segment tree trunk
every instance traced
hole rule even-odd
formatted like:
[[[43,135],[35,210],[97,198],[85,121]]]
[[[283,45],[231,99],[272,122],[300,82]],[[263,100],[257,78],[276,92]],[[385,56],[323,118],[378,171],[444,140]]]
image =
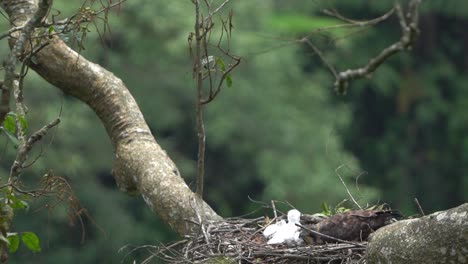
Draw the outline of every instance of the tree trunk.
[[[70,48],[57,36],[47,40],[48,44],[35,56],[34,62],[30,62],[29,66],[50,83],[65,92],[88,104],[99,117],[107,132],[113,144],[115,155],[113,174],[120,189],[132,193],[140,193],[149,207],[156,213],[179,234],[187,234],[192,231],[194,226],[190,221],[198,222],[202,219],[208,219],[212,220],[221,218],[206,203],[190,190],[180,175],[178,169],[166,153],[157,143],[150,131],[136,102],[122,81],[111,73],[98,65],[88,61]],[[32,16],[37,9],[37,0],[0,0],[2,7],[7,13],[15,26],[24,25]]]
[[[415,219],[410,219],[397,222],[379,229],[371,235],[367,251],[367,255],[368,263],[390,263],[394,264],[415,263],[468,263],[468,202],[457,207],[444,211],[434,213],[430,215]]]

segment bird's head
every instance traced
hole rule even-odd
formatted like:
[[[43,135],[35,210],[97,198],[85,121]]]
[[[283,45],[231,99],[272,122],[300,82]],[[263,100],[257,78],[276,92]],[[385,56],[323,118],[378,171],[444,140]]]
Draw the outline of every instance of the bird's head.
[[[301,214],[298,210],[294,209],[288,211],[288,223],[300,224],[300,218]]]

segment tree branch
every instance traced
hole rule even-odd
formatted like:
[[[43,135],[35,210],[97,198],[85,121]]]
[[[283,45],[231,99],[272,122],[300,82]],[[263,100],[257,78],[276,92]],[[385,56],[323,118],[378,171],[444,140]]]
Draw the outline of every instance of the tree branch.
[[[98,116],[105,128],[114,147],[115,158],[113,174],[120,189],[132,193],[140,193],[148,206],[156,213],[174,230],[182,235],[194,232],[196,227],[185,219],[196,221],[198,212],[204,219],[221,219],[218,215],[204,202],[188,188],[175,165],[164,150],[159,146],[152,135],[136,102],[122,81],[110,72],[98,65],[87,60],[71,49],[57,36],[52,36],[46,40],[50,44],[43,48],[36,54],[34,62],[30,62],[30,67],[46,80],[64,92],[73,96],[89,105]],[[2,5],[12,21],[18,26],[24,25],[32,13],[19,13],[19,9],[27,10],[34,9],[34,0],[25,1],[1,0]],[[21,4],[21,8],[14,8]]]
[[[22,80],[23,76],[17,74],[16,71],[17,64],[24,55],[23,55],[27,42],[35,28],[40,24],[47,14],[52,0],[41,0],[37,10],[31,18],[25,23],[20,32],[19,36],[12,49],[6,61],[5,68],[5,80],[3,87],[2,103],[8,103],[3,101],[6,100],[3,96],[8,96],[11,90],[13,89],[16,103],[16,128],[19,144],[16,158],[11,168],[9,183],[14,182],[21,172],[22,167],[27,158],[27,156],[33,145],[37,140],[27,140],[20,119],[25,117],[26,113],[26,108],[23,103],[22,88]],[[44,129],[43,131],[44,135],[47,129]],[[38,135],[42,135],[42,131]]]
[[[406,19],[398,2],[395,3],[395,8],[402,30],[402,35],[399,41],[382,50],[377,56],[369,60],[367,64],[362,67],[354,69],[349,69],[345,71],[339,72],[338,77],[335,76],[336,79],[334,85],[336,91],[340,94],[345,94],[349,83],[349,81],[370,76],[381,64],[394,54],[404,50],[410,49],[414,42],[419,32],[418,27],[418,10],[421,0],[411,0],[408,5]]]
[[[6,115],[9,111],[9,99],[11,91],[18,91],[18,81],[19,77],[16,73],[16,67],[22,56],[29,37],[34,30],[41,22],[47,14],[51,4],[52,0],[41,0],[37,10],[31,18],[21,27],[15,27],[9,30],[8,33],[20,31],[19,36],[12,48],[10,53],[5,63],[5,78],[2,87],[2,95],[0,105],[0,124],[2,123]],[[23,116],[25,115],[25,110],[21,101],[17,102],[17,113]],[[20,142],[20,144],[25,141],[22,130],[20,128],[18,135]]]
[[[54,127],[60,123],[60,119],[58,117],[52,121],[44,126],[40,129],[32,134],[27,141],[23,143],[22,147],[19,147],[17,154],[10,171],[10,183],[14,183],[20,175],[29,152],[30,152],[34,144],[41,140],[47,133],[50,129]]]
[[[196,192],[200,197],[203,197],[204,178],[205,172],[205,145],[206,137],[204,125],[203,120],[203,106],[202,101],[203,77],[201,57],[202,49],[202,38],[205,38],[207,32],[200,32],[203,28],[203,19],[200,18],[200,5],[199,0],[194,0],[195,10],[195,21],[194,25],[195,37],[195,57],[194,70],[196,82],[196,88],[197,94],[196,107],[197,133],[198,143],[197,166],[197,173]],[[209,60],[208,62],[208,68],[209,66]]]
[[[16,104],[16,131],[19,144],[16,157],[10,170],[9,180],[7,185],[11,191],[17,181],[29,153],[35,143],[42,138],[50,127],[47,126],[35,133],[27,140],[22,124],[21,119],[25,117],[26,113],[26,107],[23,102],[22,87],[23,74],[26,68],[22,67],[21,76],[15,72],[18,64],[24,57],[24,52],[27,48],[27,42],[34,30],[41,22],[47,14],[51,4],[51,0],[40,0],[37,8],[25,9],[18,11],[23,14],[29,12],[30,16],[26,21],[19,32],[19,36],[13,46],[5,62],[5,82],[1,85],[2,91],[2,96],[0,104],[0,123],[2,123],[6,115],[9,111],[9,102],[10,92],[13,90]],[[12,208],[6,204],[2,206],[2,223],[0,227],[1,235],[6,238],[14,217],[14,213]],[[0,243],[0,262],[4,263],[8,260],[7,245],[3,239]],[[53,123],[51,127],[57,124]]]

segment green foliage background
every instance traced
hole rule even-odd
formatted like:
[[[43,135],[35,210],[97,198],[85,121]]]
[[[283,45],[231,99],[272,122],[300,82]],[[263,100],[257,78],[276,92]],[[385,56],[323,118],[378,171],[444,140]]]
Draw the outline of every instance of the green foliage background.
[[[224,89],[219,97],[206,107],[207,155],[206,199],[222,216],[237,216],[261,207],[248,199],[266,202],[273,200],[288,201],[303,212],[318,212],[323,201],[334,206],[348,197],[337,175],[341,175],[361,203],[386,202],[408,214],[416,213],[412,198],[417,197],[427,212],[455,206],[467,200],[468,178],[464,176],[468,163],[467,118],[464,109],[468,103],[466,74],[468,55],[464,48],[468,41],[463,32],[468,23],[463,1],[441,5],[436,1],[424,3],[421,18],[421,37],[412,52],[400,54],[381,67],[371,79],[353,82],[346,97],[336,96],[331,89],[333,81],[317,56],[308,48],[292,41],[314,29],[339,23],[320,13],[321,9],[333,6],[349,17],[365,20],[380,15],[391,6],[391,1],[277,1],[234,1],[227,7],[234,10],[234,26],[230,49],[244,59],[233,75],[233,87]],[[110,173],[113,155],[110,143],[99,120],[87,106],[53,88],[31,72],[27,80],[25,94],[30,111],[27,117],[31,131],[61,114],[62,123],[35,151],[42,156],[24,173],[23,180],[32,188],[48,170],[69,180],[83,208],[84,230],[76,218],[70,218],[65,205],[51,206],[51,200],[32,201],[30,210],[17,213],[14,230],[36,232],[41,240],[42,254],[33,254],[22,248],[10,258],[10,263],[119,263],[125,255],[117,250],[126,245],[156,244],[177,238],[146,208],[142,199],[128,196],[118,191]],[[189,185],[194,186],[196,159],[196,141],[194,103],[195,94],[187,37],[193,29],[193,9],[190,1],[166,1],[143,0],[127,2],[109,17],[110,31],[103,32],[103,25],[99,23],[100,37],[93,25],[81,53],[121,77],[138,102],[157,140],[173,159]],[[311,39],[340,70],[363,64],[372,56],[399,38],[399,25],[394,19],[375,28],[352,32],[341,30],[315,35]],[[2,154],[0,176],[5,179],[14,156],[14,150],[3,133],[0,138]],[[55,1],[54,6],[64,17],[76,12],[80,2]],[[137,252],[122,262],[128,263],[147,257],[147,252]],[[2,40],[0,54],[8,54],[7,40]],[[360,191],[355,190],[355,181],[358,176]],[[2,21],[1,28],[6,30],[8,22]],[[269,209],[256,214],[270,214]],[[82,231],[86,240],[81,244]]]

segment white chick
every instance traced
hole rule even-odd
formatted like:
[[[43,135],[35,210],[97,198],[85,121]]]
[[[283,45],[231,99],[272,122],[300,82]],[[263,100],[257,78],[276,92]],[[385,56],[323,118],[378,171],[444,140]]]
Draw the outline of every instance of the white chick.
[[[281,227],[281,226],[286,225],[286,221],[284,220],[282,220],[274,224],[269,224],[271,225],[267,226],[263,232],[263,235],[267,238],[269,238],[277,232]]]
[[[288,212],[288,223],[283,225],[279,226],[273,234],[271,238],[266,244],[278,244],[286,242],[288,244],[301,244],[301,239],[299,238],[300,232],[300,228],[295,224],[300,224],[300,218],[301,214],[298,210],[294,209]]]

